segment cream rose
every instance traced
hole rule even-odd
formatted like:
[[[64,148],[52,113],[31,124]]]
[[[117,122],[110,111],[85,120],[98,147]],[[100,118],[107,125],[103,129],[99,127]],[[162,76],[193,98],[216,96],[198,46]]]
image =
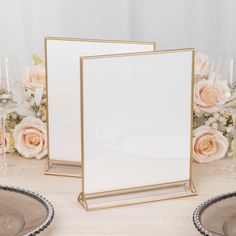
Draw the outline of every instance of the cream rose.
[[[213,61],[206,55],[199,53],[197,53],[195,57],[195,76],[194,76],[196,81],[200,79],[206,78],[210,73],[213,70],[214,66]]]
[[[43,65],[39,64],[38,65],[34,65],[33,67],[27,69],[25,79],[25,84],[26,88],[34,92],[38,88],[45,88],[45,67]]]
[[[228,149],[228,141],[226,137],[219,131],[215,130],[208,126],[203,126],[199,127],[193,131],[193,156],[195,160],[196,161],[200,163],[205,163],[217,160],[224,158]]]
[[[39,105],[41,102],[42,97],[44,92],[46,80],[45,77],[45,69],[43,65],[41,64],[37,64],[32,67],[27,69],[25,79],[25,86],[27,89],[30,95],[33,93],[34,95],[34,101],[36,105]]]
[[[44,157],[47,153],[47,136],[46,127],[44,123],[39,119],[31,116],[29,116],[25,118],[15,127],[13,134],[13,135],[15,142],[15,147],[20,154],[25,157],[28,158],[37,157],[35,158],[40,159]]]
[[[5,143],[6,147],[5,148],[6,152],[9,152],[10,150],[10,134],[9,133],[5,133]],[[3,138],[3,136],[1,132],[0,134],[0,155],[2,152]]]
[[[220,76],[213,72],[211,72],[208,79],[203,79],[195,83],[194,90],[194,107],[193,107],[196,114],[196,115],[200,115],[203,112],[210,113],[214,113],[219,111],[222,104],[226,101],[230,94],[230,89],[226,81],[222,80]]]

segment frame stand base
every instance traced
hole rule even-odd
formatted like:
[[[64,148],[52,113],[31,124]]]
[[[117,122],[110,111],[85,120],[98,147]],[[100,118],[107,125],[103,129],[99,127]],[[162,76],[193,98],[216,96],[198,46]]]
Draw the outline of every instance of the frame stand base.
[[[80,178],[82,177],[81,172],[81,163],[79,162],[60,161],[53,160],[47,160],[44,173],[46,175],[62,176],[67,177],[73,177]]]
[[[131,205],[145,203],[159,201],[163,200],[172,199],[197,195],[196,190],[192,181],[186,180],[187,181],[174,182],[176,183],[161,184],[144,187],[133,188],[121,190],[113,191],[109,191],[100,193],[88,194],[80,193],[78,200],[83,207],[88,211],[93,210],[103,209]]]

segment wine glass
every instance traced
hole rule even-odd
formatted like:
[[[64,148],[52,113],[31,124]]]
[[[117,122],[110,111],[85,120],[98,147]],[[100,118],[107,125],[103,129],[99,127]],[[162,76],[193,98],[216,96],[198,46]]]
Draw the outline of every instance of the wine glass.
[[[225,81],[226,81],[229,87],[229,90],[225,90],[225,94],[224,95],[225,99],[217,102],[219,105],[221,110],[224,111],[228,112],[231,114],[233,123],[233,141],[232,139],[233,145],[233,153],[231,163],[218,169],[217,172],[220,176],[223,176],[227,178],[236,179],[236,56],[235,52],[230,54],[223,54],[218,60],[218,62],[216,68],[216,76],[220,75],[221,78]]]
[[[0,176],[8,175],[11,171],[11,166],[7,163],[6,156],[7,149],[6,125],[6,115],[17,110],[24,100],[24,95],[25,93],[22,82],[20,79],[18,67],[18,62],[16,57],[13,53],[7,52],[0,52],[0,108],[1,130],[1,142],[2,156],[0,164]]]

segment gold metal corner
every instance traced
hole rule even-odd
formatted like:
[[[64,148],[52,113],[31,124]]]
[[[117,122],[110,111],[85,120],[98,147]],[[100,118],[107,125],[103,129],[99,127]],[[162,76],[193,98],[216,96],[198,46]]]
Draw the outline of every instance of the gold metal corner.
[[[90,211],[89,210],[85,196],[84,195],[82,191],[79,195],[77,201],[78,199],[78,201],[86,211]]]

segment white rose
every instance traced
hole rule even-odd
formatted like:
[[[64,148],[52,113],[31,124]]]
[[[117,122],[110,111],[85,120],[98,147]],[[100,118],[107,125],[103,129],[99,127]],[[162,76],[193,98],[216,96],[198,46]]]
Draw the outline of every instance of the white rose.
[[[35,65],[32,67],[27,69],[25,79],[25,86],[30,92],[34,94],[34,98],[36,105],[39,105],[41,101],[46,84],[45,73],[45,67],[41,64],[37,64],[39,65]]]
[[[213,72],[211,72],[210,76],[209,74],[209,79],[203,79],[195,83],[194,90],[194,107],[193,107],[196,114],[197,115],[202,113],[203,112],[210,113],[214,113],[219,111],[221,107],[221,103],[222,105],[227,99],[230,93],[230,89],[226,81],[221,79],[221,77]]]
[[[206,126],[203,126],[199,127],[193,131],[193,156],[196,162],[203,163],[214,161],[217,160],[224,158],[228,150],[228,142],[227,138],[223,136],[223,135],[220,131],[210,128],[212,127]]]
[[[25,79],[25,85],[29,90],[34,91],[37,89],[35,88],[45,88],[45,80],[46,82],[45,75],[45,67],[43,65],[39,64],[37,65],[35,65],[30,68],[27,69]]]
[[[37,157],[35,158],[40,159],[44,157],[47,153],[47,136],[46,125],[39,119],[32,116],[29,116],[25,118],[15,127],[13,134],[13,135],[15,142],[15,147],[20,154],[25,157],[28,158]]]
[[[195,74],[194,72],[195,81],[202,79],[207,77],[213,69],[214,67],[213,61],[206,55],[199,53],[198,52],[195,56]]]

